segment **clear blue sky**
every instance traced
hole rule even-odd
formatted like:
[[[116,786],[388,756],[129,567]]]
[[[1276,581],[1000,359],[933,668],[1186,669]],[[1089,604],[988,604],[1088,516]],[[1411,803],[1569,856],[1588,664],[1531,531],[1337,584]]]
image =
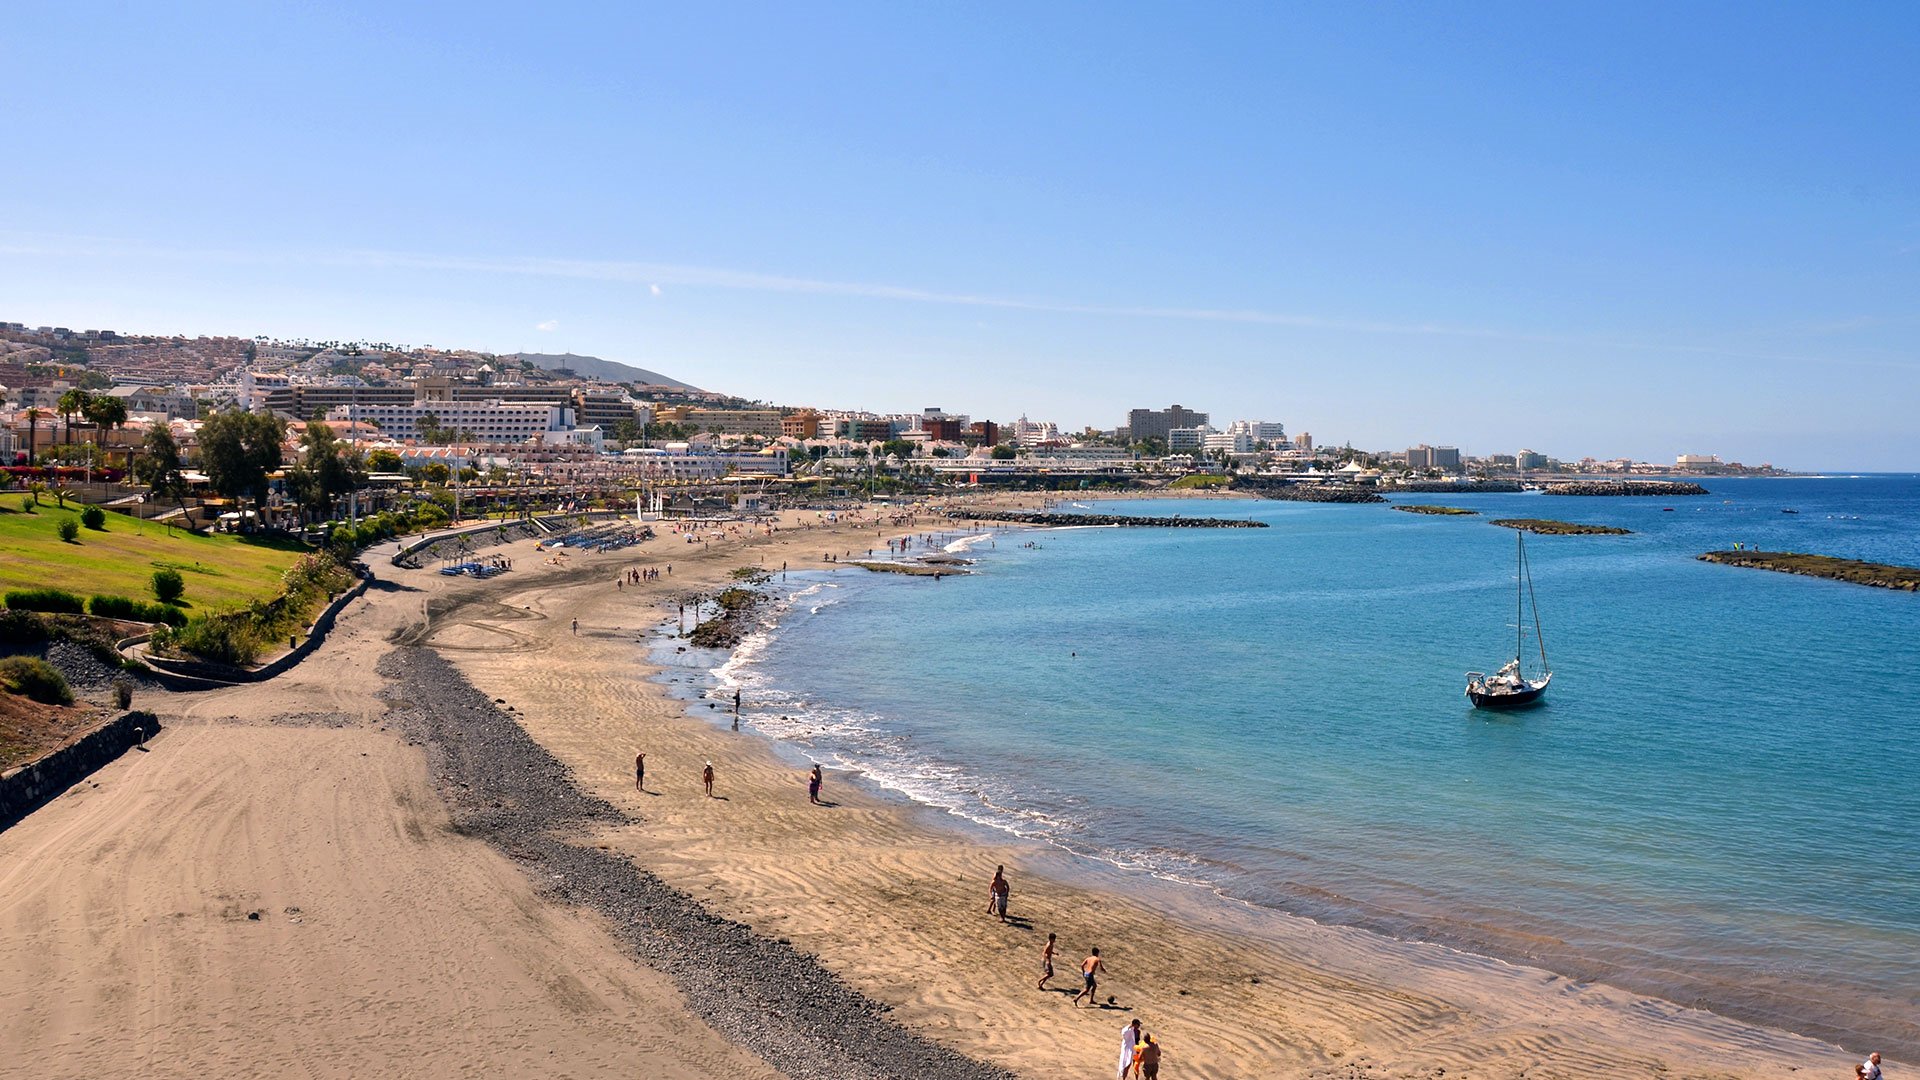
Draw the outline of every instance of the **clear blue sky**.
[[[752,398],[893,411],[936,405],[981,416],[1114,426],[1128,407],[1179,402],[1227,418],[1277,419],[1326,441],[1668,458],[1684,450],[1807,468],[1920,467],[1920,5],[1006,5],[258,4],[105,5],[31,2],[9,6],[0,52],[6,154],[0,161],[0,318],[77,327],[352,338],[489,349],[590,352]]]

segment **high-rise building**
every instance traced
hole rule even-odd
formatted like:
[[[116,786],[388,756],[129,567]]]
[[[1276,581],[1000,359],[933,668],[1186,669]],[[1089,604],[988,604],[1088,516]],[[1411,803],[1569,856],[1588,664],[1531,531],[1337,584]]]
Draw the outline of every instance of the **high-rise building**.
[[[1516,466],[1522,470],[1533,470],[1546,468],[1548,464],[1548,457],[1530,449],[1522,449],[1516,456]]]
[[[1164,410],[1134,409],[1129,412],[1126,426],[1129,442],[1140,442],[1150,438],[1156,438],[1166,441],[1174,428],[1192,428],[1208,425],[1209,414],[1187,409],[1175,403]]]
[[[1417,471],[1424,471],[1435,467],[1434,460],[1434,448],[1425,444],[1409,448],[1406,452],[1408,468]]]
[[[1455,473],[1462,471],[1462,455],[1458,448],[1449,446],[1439,446],[1431,448],[1432,467]]]
[[[1314,442],[1313,437],[1310,432],[1304,432],[1294,438],[1293,442],[1296,449],[1310,454],[1314,448]]]

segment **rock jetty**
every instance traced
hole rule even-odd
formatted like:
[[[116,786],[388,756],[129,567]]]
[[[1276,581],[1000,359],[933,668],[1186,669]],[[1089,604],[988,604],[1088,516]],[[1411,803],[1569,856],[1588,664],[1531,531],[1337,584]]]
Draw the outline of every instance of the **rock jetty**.
[[[1711,494],[1707,489],[1695,483],[1674,481],[1572,481],[1561,483],[1549,483],[1544,488],[1544,493],[1551,495],[1602,496],[1695,496]]]
[[[950,516],[956,520],[993,521],[1055,527],[1060,526],[1112,526],[1178,528],[1266,528],[1266,522],[1241,519],[1175,516],[1142,516],[1011,511],[969,510],[953,512]]]
[[[1920,591],[1920,568],[1866,562],[1812,554],[1785,552],[1767,552],[1743,549],[1735,551],[1723,550],[1698,555],[1699,560],[1718,564],[1749,567],[1911,592]]]
[[[1516,493],[1523,490],[1523,485],[1518,480],[1480,480],[1465,482],[1456,482],[1444,480],[1404,480],[1395,482],[1392,486],[1396,491],[1433,493],[1450,492],[1477,493]]]
[[[1264,498],[1285,501],[1352,504],[1382,503],[1388,501],[1371,487],[1343,484],[1298,483],[1289,481],[1272,481],[1241,478],[1234,483],[1237,489],[1250,491]]]
[[[1494,525],[1542,535],[1630,535],[1630,530],[1616,527],[1565,522],[1546,519],[1496,519],[1489,523]]]

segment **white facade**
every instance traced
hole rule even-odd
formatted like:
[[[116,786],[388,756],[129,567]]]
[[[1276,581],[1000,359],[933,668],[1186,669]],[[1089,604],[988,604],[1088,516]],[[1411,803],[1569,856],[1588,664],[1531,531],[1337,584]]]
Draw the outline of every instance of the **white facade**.
[[[1207,436],[1218,433],[1207,424],[1196,427],[1182,428],[1173,428],[1168,431],[1167,447],[1168,453],[1192,452],[1204,449]]]
[[[571,431],[574,427],[574,410],[570,407],[490,401],[418,401],[408,404],[371,403],[336,406],[327,413],[328,420],[349,420],[375,423],[386,437],[403,440],[419,439],[419,422],[429,414],[436,418],[442,430],[471,432],[470,441],[486,443],[516,443],[546,438],[549,433]]]
[[[1253,451],[1255,439],[1247,427],[1239,427],[1227,431],[1210,433],[1203,438],[1201,448],[1209,452],[1224,450],[1233,453],[1249,453]]]

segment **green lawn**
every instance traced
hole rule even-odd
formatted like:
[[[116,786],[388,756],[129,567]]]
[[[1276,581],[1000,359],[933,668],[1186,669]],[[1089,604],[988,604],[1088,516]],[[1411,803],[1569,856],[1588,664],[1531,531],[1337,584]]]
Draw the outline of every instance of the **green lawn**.
[[[77,509],[60,509],[45,499],[34,514],[22,512],[19,493],[0,494],[0,591],[25,587],[57,587],[86,597],[98,593],[153,600],[149,580],[153,571],[167,566],[179,571],[187,584],[183,599],[192,611],[226,610],[256,598],[270,598],[280,592],[281,576],[306,548],[294,541],[244,539],[228,535],[200,536],[109,511],[103,532],[81,528],[75,544],[61,541],[56,530],[60,521],[79,516]]]

